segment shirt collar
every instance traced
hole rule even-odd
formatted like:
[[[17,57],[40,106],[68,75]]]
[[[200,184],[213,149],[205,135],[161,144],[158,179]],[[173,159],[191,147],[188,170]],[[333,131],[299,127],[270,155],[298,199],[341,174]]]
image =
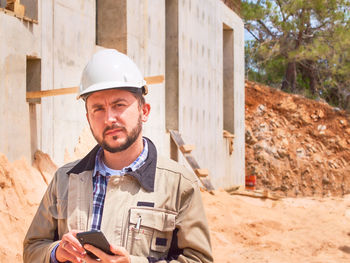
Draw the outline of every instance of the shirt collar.
[[[110,169],[112,168],[107,167],[103,161],[103,151],[101,146],[96,155],[95,162],[95,166],[93,174],[93,176],[97,176],[97,171],[100,175],[105,176],[116,175],[120,176],[132,171],[133,172],[140,168],[145,162],[147,158],[148,154],[148,145],[147,140],[143,138],[143,149],[140,155],[129,165],[125,167],[120,170]]]
[[[150,192],[154,192],[154,185],[155,177],[157,162],[157,151],[155,146],[152,141],[145,137],[142,137],[147,141],[148,147],[148,155],[146,160],[144,164],[136,170],[126,173],[132,176],[139,181],[140,185],[146,190]],[[96,156],[101,146],[96,145],[93,149],[70,170],[67,173],[68,175],[72,173],[77,174],[81,173],[85,171],[89,171],[94,172],[95,167]]]

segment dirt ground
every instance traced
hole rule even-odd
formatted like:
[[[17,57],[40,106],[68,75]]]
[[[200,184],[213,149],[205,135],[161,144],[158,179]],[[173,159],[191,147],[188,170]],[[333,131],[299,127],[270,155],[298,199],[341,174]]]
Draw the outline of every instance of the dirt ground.
[[[297,95],[292,95],[255,83],[246,81],[246,96],[245,115],[246,121],[246,175],[257,175],[257,188],[266,188],[286,196],[342,196],[350,193],[350,119],[346,113],[323,102],[310,100]]]
[[[286,197],[277,201],[229,194],[222,190],[216,190],[214,196],[206,192],[202,193],[210,229],[214,257],[216,262],[224,263],[228,262],[285,263],[303,262],[314,263],[335,263],[350,262],[350,202],[349,161],[350,128],[348,116],[343,112],[333,108],[324,103],[307,100],[301,97],[287,94],[253,83],[246,82],[246,172],[257,175],[257,188],[267,189]],[[33,166],[23,159],[10,163],[4,155],[0,154],[0,262],[22,262],[22,241],[47,185],[57,167],[45,153],[37,152]],[[66,153],[65,160],[69,161],[82,155],[94,145],[87,129],[83,134],[73,154]]]
[[[223,191],[216,191],[214,197],[208,193],[202,193],[210,228],[215,262],[226,263],[236,262],[255,263],[298,263],[302,262],[315,263],[341,263],[350,262],[350,194],[343,197],[313,197],[285,198],[278,201],[258,199],[254,198],[229,194]]]
[[[44,192],[47,186],[44,179],[44,175],[38,169],[33,167],[25,160],[20,160],[10,163],[4,154],[0,154],[0,229],[0,262],[22,262],[22,241]]]
[[[214,257],[216,262],[224,263],[229,262],[247,262],[292,263],[296,262],[323,263],[338,263],[350,261],[350,194],[343,197],[309,197],[285,198],[278,201],[260,199],[235,195],[231,195],[224,191],[215,191],[215,196],[206,192],[202,193],[210,229]],[[0,262],[22,262],[22,241],[46,186],[43,176],[53,169],[52,163],[48,160],[47,156],[42,154],[38,159],[40,170],[31,166],[23,159],[10,164],[4,155],[0,155],[0,222],[1,226],[0,245]]]

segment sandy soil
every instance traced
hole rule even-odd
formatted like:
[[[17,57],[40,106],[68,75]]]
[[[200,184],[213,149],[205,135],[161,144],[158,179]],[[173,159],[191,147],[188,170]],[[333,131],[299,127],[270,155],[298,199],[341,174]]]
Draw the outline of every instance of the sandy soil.
[[[38,169],[34,168],[25,160],[20,160],[10,163],[4,154],[0,154],[0,239],[0,262],[22,262],[22,241],[44,192],[47,186],[43,178],[43,176]]]
[[[216,191],[215,196],[203,192],[203,198],[205,205],[211,233],[213,250],[215,262],[225,263],[232,262],[247,262],[292,263],[296,262],[321,263],[333,263],[350,262],[350,196],[348,195],[343,198],[322,198],[318,197],[286,198],[278,201],[258,199],[244,196],[231,195],[223,191]]]
[[[204,191],[202,195],[210,227],[215,262],[262,262],[281,263],[308,262],[313,263],[350,262],[350,196],[325,198],[319,197],[287,198],[277,201],[252,198],[235,195],[231,195],[224,191],[216,191],[214,196]],[[22,241],[46,186],[43,174],[53,169],[52,163],[47,155],[38,154],[36,167],[40,167],[41,172],[31,166],[23,159],[10,164],[4,155],[0,155],[0,225],[0,262],[22,262]]]

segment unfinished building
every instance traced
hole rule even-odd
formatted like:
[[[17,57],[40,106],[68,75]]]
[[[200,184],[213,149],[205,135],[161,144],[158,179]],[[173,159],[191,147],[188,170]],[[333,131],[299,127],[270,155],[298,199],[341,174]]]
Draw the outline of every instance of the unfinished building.
[[[244,29],[242,20],[239,16],[240,1],[200,0],[83,0],[76,1],[62,0],[43,1],[38,0],[0,0],[0,151],[12,160],[24,157],[30,161],[37,148],[49,154],[57,164],[63,164],[65,152],[72,152],[83,129],[87,124],[83,102],[77,101],[75,93],[37,98],[26,98],[27,92],[53,90],[78,86],[83,67],[94,52],[103,48],[114,48],[130,56],[137,64],[145,76],[165,75],[165,81],[160,84],[150,85],[146,99],[152,106],[150,118],[144,128],[145,134],[155,142],[160,153],[187,165],[184,159],[169,135],[169,130],[178,130],[185,142],[197,146],[192,152],[200,166],[209,170],[211,179],[215,187],[227,187],[244,184],[245,169],[244,136]]]

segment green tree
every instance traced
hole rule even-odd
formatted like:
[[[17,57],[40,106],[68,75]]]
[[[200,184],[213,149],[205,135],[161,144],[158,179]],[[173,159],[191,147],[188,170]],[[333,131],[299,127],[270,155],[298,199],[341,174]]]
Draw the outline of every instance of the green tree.
[[[350,10],[350,0],[258,0],[252,1],[242,1],[245,27],[256,40],[246,44],[246,59],[247,65],[253,73],[247,74],[250,78],[257,77],[265,83],[274,86],[279,85],[285,91],[309,93],[310,96],[322,96],[332,103],[340,105],[344,102],[342,93],[350,92],[345,89],[349,86],[350,68]]]

